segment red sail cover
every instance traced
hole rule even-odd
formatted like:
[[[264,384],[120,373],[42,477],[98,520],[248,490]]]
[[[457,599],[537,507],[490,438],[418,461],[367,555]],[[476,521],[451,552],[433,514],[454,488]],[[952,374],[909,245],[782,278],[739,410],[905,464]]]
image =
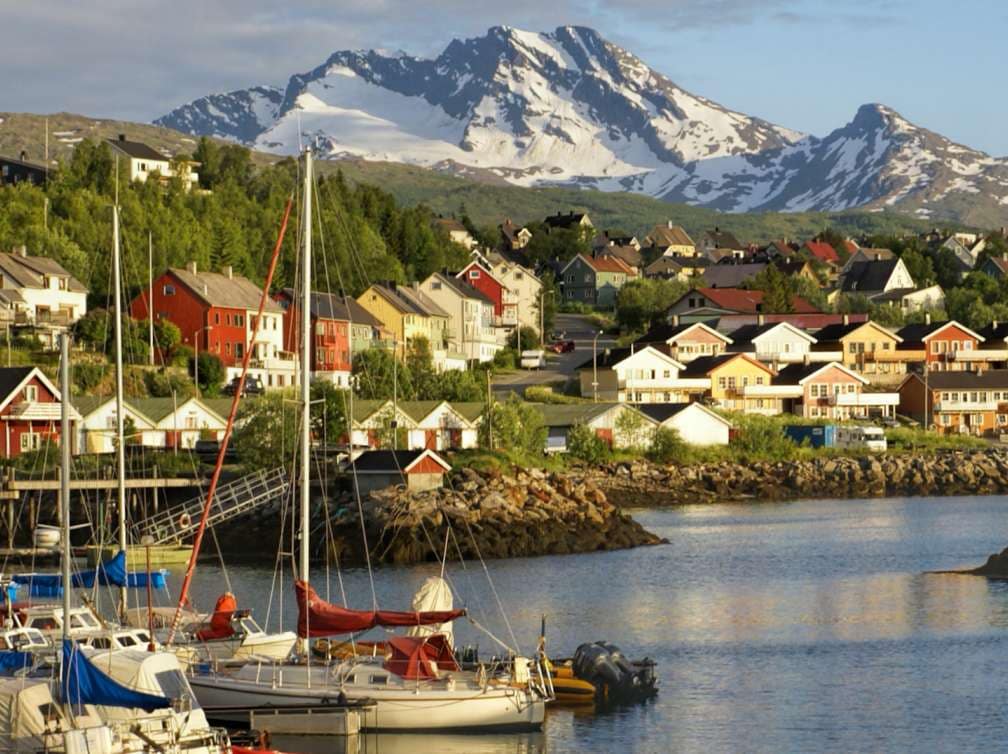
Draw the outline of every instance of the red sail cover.
[[[231,624],[233,614],[237,608],[237,603],[233,594],[227,592],[220,596],[216,603],[209,627],[199,630],[196,635],[198,639],[204,641],[215,639],[228,638],[234,634],[234,630]]]
[[[435,662],[438,670],[460,670],[443,634],[436,634],[425,637],[394,637],[388,640],[391,651],[391,655],[384,664],[385,669],[408,680],[426,680],[436,678],[437,674],[431,662]]]
[[[300,638],[327,636],[365,631],[377,626],[397,627],[440,624],[454,620],[465,615],[465,609],[426,612],[368,611],[352,610],[333,605],[319,598],[313,588],[302,581],[294,581],[299,613],[297,630]]]

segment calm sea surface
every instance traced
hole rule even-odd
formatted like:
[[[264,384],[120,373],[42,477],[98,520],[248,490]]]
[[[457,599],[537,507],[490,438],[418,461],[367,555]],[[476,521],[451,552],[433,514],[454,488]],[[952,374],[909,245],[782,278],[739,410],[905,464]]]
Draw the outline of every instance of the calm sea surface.
[[[662,683],[659,698],[649,705],[603,715],[551,711],[542,735],[380,737],[360,742],[361,750],[376,752],[625,752],[997,751],[1008,748],[1008,584],[973,577],[928,575],[927,571],[976,565],[1008,543],[1008,497],[978,497],[695,506],[635,512],[636,519],[671,542],[664,546],[611,553],[487,562],[488,568],[521,649],[533,649],[541,615],[546,613],[548,646],[554,654],[570,653],[581,642],[603,639],[615,643],[631,656],[656,659]],[[467,570],[450,563],[447,571],[475,617],[501,637],[509,636],[479,563],[467,563]],[[413,590],[438,567],[377,569],[373,578],[382,606],[406,609]],[[240,603],[265,618],[272,578],[270,568],[231,567],[228,573]],[[206,608],[227,584],[219,567],[201,566],[196,582],[197,605]],[[370,607],[371,590],[366,572],[355,570],[341,574],[350,606]],[[286,573],[282,608],[274,595],[271,625],[293,626],[293,602]],[[493,643],[460,622],[459,643],[476,642],[488,653]],[[292,750],[337,751],[325,742],[308,742]],[[339,598],[338,573],[331,571],[330,594]],[[324,571],[319,568],[312,581],[324,592]],[[270,542],[249,542],[250,547],[275,548]]]

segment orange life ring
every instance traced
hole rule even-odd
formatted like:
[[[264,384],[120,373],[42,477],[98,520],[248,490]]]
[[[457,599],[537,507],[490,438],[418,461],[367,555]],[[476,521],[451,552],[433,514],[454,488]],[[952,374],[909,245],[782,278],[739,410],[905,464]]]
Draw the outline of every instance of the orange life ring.
[[[187,513],[182,513],[179,518],[178,522],[180,527],[185,528],[189,527],[191,524],[191,516]]]

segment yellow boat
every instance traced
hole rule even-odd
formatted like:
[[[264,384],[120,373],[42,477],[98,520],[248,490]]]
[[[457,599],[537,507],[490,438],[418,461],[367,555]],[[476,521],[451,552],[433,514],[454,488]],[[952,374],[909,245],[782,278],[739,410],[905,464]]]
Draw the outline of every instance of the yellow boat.
[[[595,686],[591,683],[575,677],[572,668],[565,666],[553,666],[552,671],[552,681],[555,695],[554,704],[561,705],[583,705],[594,704],[596,695]]]

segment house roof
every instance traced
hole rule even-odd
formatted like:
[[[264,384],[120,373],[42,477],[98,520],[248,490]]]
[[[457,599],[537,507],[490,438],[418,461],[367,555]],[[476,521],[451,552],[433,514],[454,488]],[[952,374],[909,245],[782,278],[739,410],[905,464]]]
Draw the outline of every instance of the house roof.
[[[618,406],[624,406],[628,404],[614,403],[576,403],[574,404],[533,404],[542,416],[544,425],[548,427],[563,427],[586,423]]]
[[[611,245],[603,247],[599,250],[596,256],[596,260],[603,259],[610,257],[616,258],[624,262],[629,266],[639,268],[643,265],[643,258],[641,252],[635,247],[631,245]]]
[[[665,274],[670,272],[677,273],[685,267],[676,258],[668,256],[662,256],[657,259],[645,267],[644,273],[651,276]]]
[[[19,253],[0,253],[0,272],[10,277],[19,287],[39,289],[46,289],[44,276],[67,277],[67,289],[73,292],[86,293],[88,289],[55,260],[46,257],[23,255]]]
[[[844,293],[873,292],[884,291],[897,266],[902,264],[897,257],[885,260],[876,260],[856,262],[849,267],[847,272],[844,276],[841,288]]]
[[[796,258],[790,258],[782,256],[778,256],[770,262],[784,274],[790,276],[794,276],[802,274],[808,266],[808,262],[800,257]]]
[[[764,294],[764,291],[735,288],[699,288],[698,292],[718,307],[730,311],[745,313],[756,313],[761,311]],[[791,301],[795,313],[819,313],[818,309],[804,299],[798,296],[794,296]],[[691,295],[687,293],[684,297]]]
[[[787,322],[775,322],[762,324],[746,325],[738,328],[730,333],[736,349],[747,344],[769,332],[776,329],[781,328],[788,330],[806,339],[811,343],[816,342],[817,338],[810,335],[803,330]]]
[[[828,325],[816,331],[815,335],[820,344],[837,342],[865,326],[870,325],[891,335],[897,342],[901,341],[901,337],[897,333],[874,322],[850,322],[846,324],[838,323]]]
[[[515,225],[509,217],[505,221],[498,226],[500,231],[508,240],[513,241],[518,234],[523,230],[530,232],[523,226]]]
[[[798,363],[788,365],[779,370],[773,381],[774,385],[796,385],[801,384],[818,373],[829,368],[836,368],[855,378],[863,384],[868,382],[865,378],[836,361],[827,363],[812,363],[808,364]]]
[[[704,236],[714,244],[715,248],[731,250],[744,250],[746,247],[740,243],[734,235],[726,231],[722,231],[718,228],[705,231]]]
[[[701,329],[721,339],[726,343],[731,343],[732,339],[706,324],[699,322],[674,325],[669,323],[661,323],[652,327],[634,343],[643,345],[659,343],[663,344],[682,335],[687,332],[694,329]]]
[[[451,407],[468,421],[475,422],[481,418],[485,411],[485,403],[477,401],[463,401],[461,402],[450,402]]]
[[[450,315],[427,295],[418,289],[410,287],[402,286],[396,289],[395,293],[401,298],[408,300],[414,307],[427,316],[450,318]]]
[[[82,396],[73,396],[71,399],[72,404],[78,411],[82,417],[86,417],[111,400],[115,397],[105,396],[84,395]]]
[[[23,167],[47,173],[49,172],[49,168],[41,164],[34,163],[17,158],[7,157],[0,155],[0,163],[8,163],[23,166]]]
[[[250,280],[240,275],[229,276],[221,273],[198,271],[194,273],[187,268],[169,268],[168,271],[208,305],[213,306],[251,310],[258,310],[263,290]],[[275,313],[283,313],[282,307],[270,297],[267,297],[264,312]]]
[[[746,281],[758,275],[766,269],[767,263],[750,263],[732,264],[718,264],[707,267],[703,273],[703,278],[710,288],[736,288]]]
[[[885,261],[895,258],[895,254],[891,250],[884,248],[862,247],[857,247],[852,254],[852,259],[859,261]]]
[[[352,297],[320,292],[313,292],[310,301],[311,312],[312,316],[327,319],[346,321],[356,324],[367,325],[374,327],[381,327],[382,323],[363,307]],[[293,303],[295,299],[295,292],[293,288],[284,288],[280,293]]]
[[[690,361],[680,373],[680,377],[687,378],[705,377],[716,369],[736,359],[743,359],[765,370],[768,374],[773,375],[773,369],[747,354],[734,352],[711,356],[702,356]]]
[[[408,473],[410,468],[426,457],[431,458],[446,471],[450,471],[451,466],[437,454],[430,450],[370,450],[362,453],[355,460],[353,467],[357,473]]]
[[[979,373],[970,371],[930,371],[927,380],[929,390],[956,389],[1003,388],[1008,388],[1008,369],[989,369]],[[908,375],[907,379],[915,378],[923,382],[922,376],[915,372]]]
[[[993,265],[1000,271],[1002,275],[1008,276],[1008,259],[997,256],[988,257],[988,263]]]
[[[814,256],[821,261],[828,263],[835,263],[839,261],[839,256],[834,248],[828,242],[822,241],[808,241],[804,244]]]
[[[544,219],[543,223],[551,228],[567,228],[581,224],[582,220],[586,217],[586,213],[580,212],[578,213],[572,212],[566,213],[558,213],[555,215],[548,216]]]
[[[600,352],[594,357],[588,359],[576,368],[579,370],[596,368],[611,368],[631,357],[650,349],[656,352],[673,364],[677,364],[679,369],[683,367],[670,355],[668,346],[661,344],[648,344],[639,346],[635,346],[612,349],[606,349]]]
[[[927,341],[939,332],[949,326],[955,326],[982,342],[985,337],[975,332],[954,320],[942,322],[925,323],[906,325],[896,332],[903,339],[902,348],[912,348]]]
[[[170,158],[141,142],[130,141],[122,138],[116,139],[106,139],[107,143],[128,156],[135,159],[142,159],[168,162]]]
[[[36,367],[30,366],[25,366],[21,367],[8,367],[0,368],[0,400],[4,403],[17,388],[23,384],[36,369]]]
[[[695,247],[694,242],[682,226],[667,224],[656,224],[644,240],[650,241],[651,245],[659,248],[673,246],[686,246]]]
[[[624,274],[633,275],[633,271],[627,263],[619,256],[604,256],[592,258],[581,256],[588,264],[591,267],[597,272],[624,273]]]
[[[435,219],[434,223],[439,226],[450,232],[468,232],[464,225],[459,221],[453,218],[445,218],[441,217]]]
[[[700,403],[694,402],[681,402],[679,403],[655,403],[635,404],[635,408],[649,418],[661,424],[685,410],[694,406],[724,424],[731,426],[729,421]]]
[[[464,298],[478,300],[486,304],[494,305],[494,301],[484,293],[470,284],[464,279],[458,277],[451,274],[446,274],[435,272],[431,277],[435,277],[450,288],[458,295]]]

